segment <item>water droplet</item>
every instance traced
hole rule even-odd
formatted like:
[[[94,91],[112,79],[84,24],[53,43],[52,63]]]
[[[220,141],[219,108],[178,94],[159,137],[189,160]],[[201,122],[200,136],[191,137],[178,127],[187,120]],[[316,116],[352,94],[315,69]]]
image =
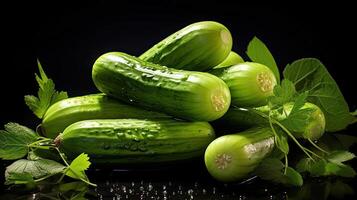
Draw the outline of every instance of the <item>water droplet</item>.
[[[153,188],[153,187],[149,182],[148,189],[150,192]]]
[[[202,191],[203,194],[206,194],[207,192],[204,188]]]
[[[191,189],[190,189],[187,191],[188,195],[192,195],[193,194],[193,190]]]
[[[144,191],[144,187],[142,186],[140,186],[139,190],[142,191]]]
[[[163,190],[166,190],[166,185],[163,185]]]
[[[135,185],[134,181],[133,183],[132,181],[131,186],[134,187]]]

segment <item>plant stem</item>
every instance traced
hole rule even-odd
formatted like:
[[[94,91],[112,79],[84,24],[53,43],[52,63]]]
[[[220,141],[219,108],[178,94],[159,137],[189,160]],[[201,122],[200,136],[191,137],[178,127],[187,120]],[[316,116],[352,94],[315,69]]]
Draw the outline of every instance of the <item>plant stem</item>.
[[[308,157],[314,161],[315,161],[309,153],[307,152],[305,147],[301,145],[289,130],[279,122],[277,120],[273,120],[275,124],[276,124],[281,128],[282,128],[283,131],[287,133],[287,134],[299,147]]]
[[[284,155],[285,159],[285,163],[284,174],[285,176],[287,172],[288,163],[288,159],[286,154]]]
[[[67,168],[64,173],[65,175],[68,169],[69,170],[76,176],[76,177],[89,185],[96,187],[97,187],[97,185],[88,181],[88,180],[82,178],[78,173],[73,170],[72,170],[70,166],[66,160],[63,156],[59,149],[56,146],[55,148],[59,154],[64,163],[66,164]]]
[[[307,140],[317,149],[327,154],[329,153],[323,149],[316,144],[310,139]]]

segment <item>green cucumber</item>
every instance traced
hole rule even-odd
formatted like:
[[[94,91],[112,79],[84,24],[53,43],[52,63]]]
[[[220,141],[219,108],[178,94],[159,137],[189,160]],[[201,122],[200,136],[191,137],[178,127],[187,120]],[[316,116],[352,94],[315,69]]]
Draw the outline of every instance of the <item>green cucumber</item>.
[[[244,62],[243,58],[238,54],[232,51],[231,51],[225,60],[216,66],[215,65],[214,69],[227,67],[232,66],[237,64],[242,63]]]
[[[274,147],[274,135],[270,128],[253,128],[239,133],[222,136],[216,139],[207,147],[204,158],[205,158],[205,164],[208,171],[214,178],[220,181],[227,182],[236,181],[246,177],[257,167],[262,160],[271,153]]]
[[[197,71],[205,71],[212,68],[224,60],[230,52],[232,47],[232,38],[228,29],[223,25],[219,23],[211,21],[204,21],[202,22],[194,23],[172,34],[148,50],[140,56],[140,59],[173,68]]]
[[[42,121],[41,127],[41,131],[46,137],[54,138],[60,133],[68,126],[76,122],[84,120],[93,119],[99,119],[130,118],[144,119],[147,118],[171,118],[168,115],[161,113],[146,110],[142,109],[129,105],[123,103],[107,96],[103,94],[92,94],[94,95],[89,95],[65,99],[54,104],[47,110]]]
[[[150,120],[128,119],[104,119],[100,120],[86,120],[75,123],[66,128],[54,141],[63,152],[72,159],[83,152],[87,153],[91,157],[91,161],[95,163],[150,163],[172,161],[183,160],[203,156],[205,150],[208,145],[215,137],[214,131],[208,122],[191,122],[172,120]]]
[[[249,62],[238,64],[230,67],[214,69],[209,72],[217,76],[223,80],[229,87],[231,93],[232,99],[232,105],[240,107],[255,107],[262,106],[267,104],[267,98],[273,95],[273,89],[277,82],[273,73],[269,68],[261,64],[257,63]]]
[[[230,94],[229,89],[225,83],[215,76],[208,73],[200,72],[195,72],[173,69],[147,62],[126,54],[118,52],[113,52],[102,55],[98,58],[94,64],[92,74],[93,80],[97,88],[102,92],[131,104],[139,106],[150,110],[154,110],[166,113],[179,118],[196,121],[211,121],[219,118],[228,110],[230,103]]]

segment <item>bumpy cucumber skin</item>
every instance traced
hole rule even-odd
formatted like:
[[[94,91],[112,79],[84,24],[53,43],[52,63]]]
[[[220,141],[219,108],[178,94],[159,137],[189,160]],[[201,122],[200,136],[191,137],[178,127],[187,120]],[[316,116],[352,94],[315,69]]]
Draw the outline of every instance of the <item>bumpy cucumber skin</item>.
[[[242,63],[244,62],[243,58],[238,54],[235,52],[231,51],[225,60],[224,59],[221,63],[214,67],[214,69],[227,67],[232,66],[237,64]]]
[[[276,79],[273,73],[269,68],[264,65],[257,63],[249,62],[245,62],[229,67],[214,69],[209,72],[217,76],[223,80],[228,86],[230,90],[232,99],[232,105],[240,107],[255,107],[262,106],[267,104],[267,98],[273,95],[273,87],[277,84]]]
[[[92,74],[93,80],[97,88],[102,92],[131,104],[139,106],[150,110],[154,110],[166,113],[179,118],[196,121],[211,121],[219,118],[228,110],[230,103],[230,94],[228,86],[220,79],[208,73],[187,71],[174,69],[170,69],[166,67],[143,61],[127,54],[118,52],[112,52],[100,56],[94,64]]]
[[[240,133],[222,136],[214,140],[207,148],[205,154],[205,162],[208,172],[216,179],[220,181],[227,182],[237,181],[245,177],[255,169],[261,161],[263,159],[271,153],[274,147],[274,136],[270,128],[253,128]]]
[[[197,71],[206,71],[212,68],[224,60],[230,52],[232,47],[232,38],[228,29],[223,25],[219,23],[211,21],[204,21],[202,22],[194,23],[172,34],[148,50],[140,56],[141,59],[158,64],[167,66],[173,68]]]
[[[69,157],[73,158],[83,152],[87,153],[95,163],[150,163],[172,161],[188,159],[203,156],[205,149],[208,145],[215,137],[213,128],[206,122],[189,122],[173,120],[149,120],[127,119],[118,119],[104,120],[86,120],[75,123],[66,128],[65,131],[56,138],[56,142],[59,146]]]
[[[60,133],[68,126],[76,122],[84,120],[93,119],[107,119],[134,118],[141,119],[152,118],[150,119],[159,118],[168,118],[166,119],[172,118],[165,114],[146,110],[142,109],[126,104],[107,96],[103,94],[92,94],[94,95],[89,95],[65,99],[56,103],[49,108],[45,114],[41,125],[41,129],[43,134],[47,137],[54,138]]]

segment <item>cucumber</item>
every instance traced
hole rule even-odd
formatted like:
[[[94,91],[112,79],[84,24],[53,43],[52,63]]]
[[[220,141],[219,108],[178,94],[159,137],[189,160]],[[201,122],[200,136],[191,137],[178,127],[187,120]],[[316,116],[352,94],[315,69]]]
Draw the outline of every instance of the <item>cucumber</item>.
[[[174,33],[151,48],[141,55],[140,59],[173,68],[197,71],[205,71],[212,68],[224,60],[230,52],[232,47],[232,38],[228,29],[223,25],[219,23],[211,21],[204,21],[202,22],[194,23]]]
[[[216,66],[215,65],[214,69],[226,67],[232,66],[237,64],[242,63],[244,62],[243,58],[238,54],[235,52],[231,51],[225,60]]]
[[[208,171],[214,178],[220,181],[227,182],[237,181],[238,180],[245,177],[255,169],[263,159],[271,153],[274,147],[274,135],[270,128],[253,128],[239,133],[221,136],[213,141],[207,148],[205,152],[205,164]]]
[[[196,121],[211,121],[219,118],[228,110],[230,103],[230,94],[229,89],[225,83],[215,76],[208,73],[200,72],[195,72],[173,69],[147,62],[126,54],[118,52],[114,52],[101,55],[94,64],[92,74],[93,80],[97,88],[102,92],[131,104],[136,105],[151,110],[160,111],[179,118]]]
[[[229,87],[231,93],[232,99],[232,105],[240,107],[255,107],[262,106],[267,104],[267,98],[273,95],[273,89],[277,83],[274,75],[272,71],[267,67],[261,64],[257,63],[249,62],[245,62],[229,67],[214,69],[209,72],[217,76],[223,80]]]
[[[208,145],[215,137],[213,128],[206,122],[189,122],[173,120],[150,120],[128,119],[104,119],[100,120],[87,120],[74,123],[68,127],[55,139],[55,143],[66,153],[71,159],[84,152],[90,156],[92,162],[97,163],[150,163],[183,160],[203,156],[205,149]]]
[[[46,137],[54,138],[68,126],[76,122],[89,119],[100,119],[127,118],[135,118],[139,119],[152,118],[172,118],[165,114],[146,110],[142,109],[129,105],[123,103],[107,96],[103,94],[92,94],[94,95],[89,95],[65,99],[54,104],[47,110],[42,121],[41,127],[41,131]]]

